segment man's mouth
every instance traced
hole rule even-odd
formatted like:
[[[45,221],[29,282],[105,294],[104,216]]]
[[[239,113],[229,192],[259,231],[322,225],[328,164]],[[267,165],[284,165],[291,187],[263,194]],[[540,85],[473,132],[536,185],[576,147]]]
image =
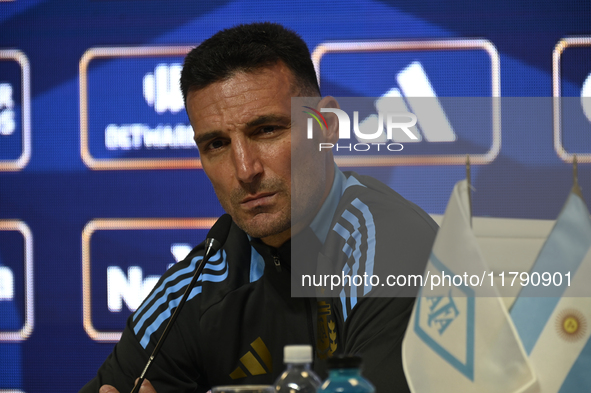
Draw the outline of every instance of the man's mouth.
[[[254,195],[250,195],[242,199],[240,202],[241,207],[247,210],[265,206],[273,203],[274,197],[276,194],[276,192],[266,192],[264,193],[259,193]]]

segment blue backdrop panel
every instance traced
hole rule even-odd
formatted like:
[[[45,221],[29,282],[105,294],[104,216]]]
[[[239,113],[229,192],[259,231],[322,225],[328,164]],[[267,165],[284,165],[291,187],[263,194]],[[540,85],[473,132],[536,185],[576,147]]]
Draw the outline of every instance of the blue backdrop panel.
[[[532,2],[507,0],[465,1],[433,1],[345,0],[337,2],[300,1],[290,4],[274,1],[166,1],[16,0],[0,2],[0,222],[17,219],[29,228],[32,238],[34,323],[32,333],[22,340],[0,340],[0,390],[14,389],[26,392],[76,392],[94,373],[112,349],[113,341],[138,301],[130,292],[144,292],[182,252],[202,241],[207,228],[118,227],[90,229],[89,223],[214,218],[223,213],[207,177],[199,167],[198,151],[190,144],[187,115],[179,104],[179,92],[173,82],[184,52],[223,28],[255,21],[276,21],[299,32],[312,51],[328,43],[451,42],[485,41],[494,51],[476,47],[459,50],[443,45],[426,49],[359,51],[344,50],[325,53],[318,64],[323,95],[379,97],[397,92],[409,98],[418,84],[405,83],[405,71],[414,70],[414,82],[428,83],[458,136],[453,142],[432,142],[426,138],[405,147],[404,155],[485,154],[493,144],[490,115],[484,108],[477,131],[469,132],[470,119],[463,115],[455,97],[467,97],[484,102],[496,95],[502,96],[500,150],[491,162],[473,167],[473,213],[480,216],[555,219],[572,185],[572,168],[554,147],[554,133],[561,132],[563,151],[580,154],[579,178],[588,206],[591,202],[591,163],[591,118],[591,110],[583,97],[591,95],[591,6],[588,1]],[[348,168],[376,176],[430,213],[442,214],[454,183],[465,176],[464,165],[435,164]],[[14,330],[26,323],[26,239],[18,230],[0,231],[0,333]],[[552,98],[553,93],[561,97],[562,124],[555,130]],[[568,37],[580,37],[579,44],[565,46],[557,53],[557,43]],[[363,110],[363,119],[375,111],[373,99]],[[498,90],[495,94],[495,52],[498,56]],[[30,103],[30,140],[25,130]],[[90,283],[86,293],[83,281],[88,272]],[[558,70],[553,63],[554,52],[560,57]],[[28,150],[31,159],[16,162]],[[22,56],[2,56],[17,50]],[[160,48],[147,54],[147,48]]]

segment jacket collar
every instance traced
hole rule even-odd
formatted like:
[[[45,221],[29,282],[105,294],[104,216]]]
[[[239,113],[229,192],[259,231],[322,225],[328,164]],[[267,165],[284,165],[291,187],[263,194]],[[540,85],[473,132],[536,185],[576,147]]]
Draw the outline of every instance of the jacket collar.
[[[335,164],[335,174],[330,192],[316,215],[310,224],[309,227],[294,236],[295,244],[307,244],[306,250],[291,250],[292,239],[290,239],[278,248],[271,247],[265,244],[259,238],[249,238],[252,245],[265,261],[266,268],[272,268],[278,270],[273,258],[279,258],[281,268],[291,272],[291,263],[292,255],[296,256],[299,261],[308,260],[312,263],[316,264],[316,257],[327,237],[333,217],[346,186],[347,178]]]
[[[317,214],[309,226],[313,231],[322,244],[325,242],[328,233],[330,229],[330,226],[338,205],[346,187],[346,182],[347,180],[345,176],[335,164],[335,173],[333,183],[329,194],[323,203]]]

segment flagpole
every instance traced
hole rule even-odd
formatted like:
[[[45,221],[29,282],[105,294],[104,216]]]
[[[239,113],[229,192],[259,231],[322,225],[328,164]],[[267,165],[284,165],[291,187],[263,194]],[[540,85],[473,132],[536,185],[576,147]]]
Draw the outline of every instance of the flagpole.
[[[472,190],[471,181],[471,172],[469,154],[468,154],[466,158],[466,175],[468,191],[469,212],[470,216],[470,226],[472,229],[472,205],[471,188]]]
[[[578,182],[578,166],[576,154],[574,154],[573,157],[573,186],[571,192],[577,195],[582,199],[584,200],[583,198],[582,191]]]

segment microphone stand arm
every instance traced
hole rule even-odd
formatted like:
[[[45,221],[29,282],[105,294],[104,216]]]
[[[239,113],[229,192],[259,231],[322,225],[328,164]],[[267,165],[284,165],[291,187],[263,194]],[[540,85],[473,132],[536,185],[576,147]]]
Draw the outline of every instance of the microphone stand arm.
[[[138,393],[141,386],[145,379],[145,376],[159,352],[174,324],[190,293],[194,287],[205,265],[212,255],[213,256],[221,247],[221,243],[211,237],[206,240],[206,251],[204,256],[197,267],[193,277],[182,298],[169,321],[146,364],[137,382],[131,392],[132,393]]]

